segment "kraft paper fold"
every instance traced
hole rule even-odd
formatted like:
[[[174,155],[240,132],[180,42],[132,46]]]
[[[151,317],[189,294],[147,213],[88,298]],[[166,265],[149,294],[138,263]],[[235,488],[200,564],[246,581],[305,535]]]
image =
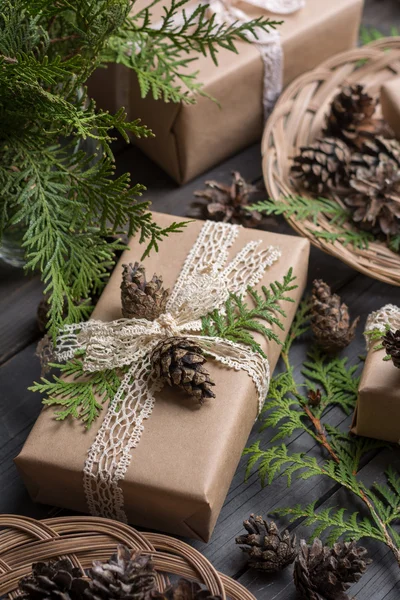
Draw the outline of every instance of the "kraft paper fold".
[[[396,368],[391,361],[383,361],[386,354],[384,350],[375,351],[372,347],[368,354],[360,382],[357,405],[354,417],[352,430],[355,434],[396,443],[400,443],[400,369]]]
[[[133,457],[122,486],[126,503],[125,509],[130,523],[137,525],[207,541],[210,537],[257,414],[257,396],[253,381],[243,372],[235,372],[209,360],[208,368],[215,383],[216,399],[208,402],[200,409],[193,405],[193,401],[166,388],[158,395],[154,412],[145,423],[144,433],[139,445],[133,452]],[[87,512],[82,483],[82,471],[87,452],[93,442],[101,422],[101,416],[87,433],[78,421],[59,422],[54,421],[53,409],[44,409],[15,463],[33,499],[37,501],[78,511]],[[284,319],[285,333],[277,328],[276,332],[283,341],[292,321],[306,282],[310,242],[302,238],[246,229],[242,229],[230,252],[230,259],[248,242],[260,238],[265,246],[273,245],[281,248],[282,256],[265,274],[262,284],[281,279],[292,266],[300,288],[291,293],[296,303],[283,303],[288,317]],[[154,253],[144,261],[148,274],[162,274],[166,286],[172,287],[191,248],[202,226],[202,222],[196,221],[187,226],[183,234],[170,235],[160,246],[159,254]],[[120,287],[122,275],[122,264],[140,259],[143,248],[133,239],[130,251],[124,253],[99,301],[93,314],[93,318],[110,321],[121,317]],[[280,346],[262,341],[273,371],[280,353]],[[155,220],[164,228],[175,219],[170,216],[154,213]]]
[[[394,132],[397,137],[400,138],[400,77],[398,77],[384,84],[381,89],[381,103],[383,116]]]
[[[142,150],[180,184],[184,183],[260,139],[263,127],[262,95],[263,91],[263,64],[258,50],[254,45],[238,41],[238,55],[221,48],[218,54],[219,67],[215,66],[211,59],[202,56],[191,66],[191,71],[198,70],[198,80],[204,84],[204,90],[218,101],[221,107],[204,97],[199,97],[195,105],[167,103],[149,97],[142,99],[135,74],[119,65],[100,70],[93,76],[88,89],[101,107],[113,110],[123,105],[127,108],[129,119],[139,118],[157,134],[155,139],[142,139],[135,141]],[[282,16],[258,11],[245,3],[238,3],[237,7],[253,17],[266,14],[276,21],[285,20],[280,27],[284,56],[284,81],[285,85],[333,55],[356,45],[364,0],[307,0],[305,7],[294,14]],[[163,2],[153,8],[156,20],[161,13]],[[135,11],[146,5],[146,0],[139,0],[135,5]]]

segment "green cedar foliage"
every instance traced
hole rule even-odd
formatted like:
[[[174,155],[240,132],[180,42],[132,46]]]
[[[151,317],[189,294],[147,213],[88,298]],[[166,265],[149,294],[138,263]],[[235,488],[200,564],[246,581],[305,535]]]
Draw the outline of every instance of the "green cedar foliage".
[[[151,132],[137,120],[129,121],[122,107],[115,115],[98,109],[87,94],[85,83],[95,69],[112,61],[125,63],[137,73],[143,96],[150,92],[155,97],[167,100],[192,102],[201,87],[189,69],[197,53],[209,54],[216,60],[219,47],[235,50],[235,41],[276,25],[266,18],[256,19],[245,25],[217,26],[214,20],[207,20],[205,7],[201,7],[180,25],[175,24],[176,15],[188,4],[188,0],[174,0],[163,16],[160,29],[153,28],[152,9],[157,1],[130,17],[135,2],[127,0],[0,0],[0,184],[2,191],[0,202],[0,239],[7,228],[20,228],[25,231],[23,242],[27,260],[26,270],[39,270],[50,298],[49,327],[53,338],[63,321],[74,322],[87,318],[91,310],[91,296],[97,295],[104,286],[115,259],[115,254],[126,247],[120,241],[124,235],[138,235],[147,253],[157,247],[164,236],[180,230],[183,224],[174,223],[165,230],[156,225],[148,211],[149,203],[137,201],[144,189],[139,183],[131,187],[129,173],[115,178],[114,156],[110,146],[115,130],[128,141],[128,135],[151,136]]]
[[[259,440],[246,449],[244,453],[248,458],[247,477],[256,469],[262,484],[271,484],[276,477],[285,476],[289,487],[295,478],[305,480],[314,477],[328,477],[335,486],[341,486],[358,498],[365,505],[366,513],[362,516],[348,508],[332,507],[318,509],[318,500],[306,506],[287,507],[276,512],[281,515],[288,515],[292,522],[302,519],[306,525],[313,528],[312,538],[326,536],[328,543],[333,544],[340,536],[347,540],[371,537],[387,545],[391,549],[400,567],[400,536],[398,527],[400,515],[400,475],[390,468],[386,474],[386,484],[375,484],[371,487],[366,486],[358,474],[366,455],[388,445],[384,442],[355,436],[323,422],[328,412],[334,405],[349,416],[355,407],[359,382],[358,365],[350,366],[346,358],[328,357],[315,347],[311,347],[302,369],[303,381],[299,384],[294,377],[295,368],[290,359],[292,343],[309,329],[309,303],[305,301],[300,308],[282,352],[284,370],[273,377],[268,397],[261,416],[262,424],[261,430],[272,427],[277,432],[268,447],[263,449]],[[321,448],[321,459],[304,453],[292,452],[286,442],[293,434],[306,433]],[[319,401],[311,402],[316,392],[320,393]]]

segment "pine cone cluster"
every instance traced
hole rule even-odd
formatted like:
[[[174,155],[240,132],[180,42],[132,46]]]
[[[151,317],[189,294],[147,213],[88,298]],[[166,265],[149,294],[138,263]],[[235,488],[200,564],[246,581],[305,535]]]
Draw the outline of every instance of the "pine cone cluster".
[[[247,534],[237,537],[236,542],[249,557],[249,566],[258,570],[271,573],[280,571],[294,561],[297,555],[296,536],[291,537],[288,531],[280,534],[276,525],[273,521],[268,522],[260,516],[255,516],[252,514],[248,520],[244,521],[243,525],[247,531]]]
[[[169,296],[169,290],[165,290],[162,285],[163,281],[160,276],[154,275],[150,281],[146,281],[145,268],[137,262],[134,265],[128,264],[123,265],[123,273],[121,287],[122,315],[126,318],[133,318],[144,319],[152,321],[158,318],[161,314],[165,312],[166,306]]]
[[[330,287],[321,280],[315,280],[313,286],[312,297],[311,320],[311,327],[317,343],[326,353],[336,353],[347,347],[354,338],[359,318],[351,322],[347,305],[341,302],[341,298],[336,294],[332,294]]]
[[[258,196],[262,190],[258,187],[248,182],[237,172],[233,172],[231,185],[227,185],[214,181],[206,181],[206,189],[194,192],[195,197],[199,199],[192,203],[191,217],[242,225],[248,227],[256,227],[260,225],[263,219],[262,213],[255,211],[250,211],[247,207],[256,201]]]
[[[337,543],[331,548],[325,547],[317,537],[311,546],[307,545],[305,541],[301,539],[299,552],[295,562],[294,571],[294,582],[301,597],[305,600],[349,600],[346,590],[354,583],[358,581],[365,572],[371,560],[366,558],[367,552],[364,548],[357,546],[355,542]]]
[[[40,562],[33,565],[31,575],[23,578],[19,583],[19,587],[22,593],[21,599],[25,600],[58,600],[81,600],[87,597],[85,595],[88,585],[82,578],[81,570],[74,567],[68,559],[49,561],[48,563]]]
[[[351,210],[353,220],[356,225],[386,238],[400,233],[400,143],[386,127],[383,122],[375,117],[376,101],[359,85],[345,86],[333,100],[323,133],[324,137],[318,138],[316,142],[300,149],[300,153],[294,158],[291,173],[296,186],[316,195],[329,194],[341,199]]]
[[[160,342],[153,352],[151,359],[152,365],[157,377],[164,381],[169,385],[178,387],[191,396],[201,404],[207,399],[216,397],[211,387],[215,385],[208,372],[203,365],[207,362],[202,349],[197,345],[188,339],[181,337],[171,337]]]
[[[383,337],[382,344],[387,354],[391,359],[395,367],[400,368],[400,328],[399,330],[393,331],[389,330]]]

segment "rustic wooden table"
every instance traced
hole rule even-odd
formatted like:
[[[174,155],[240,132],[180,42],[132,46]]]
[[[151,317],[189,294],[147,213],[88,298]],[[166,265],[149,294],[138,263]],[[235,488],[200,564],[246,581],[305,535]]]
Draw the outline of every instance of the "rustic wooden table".
[[[65,514],[60,509],[34,504],[28,496],[13,463],[41,409],[41,401],[39,396],[27,391],[28,386],[40,376],[39,364],[34,354],[39,335],[36,324],[36,310],[43,288],[37,276],[24,277],[22,271],[0,264],[0,513],[15,513],[37,518]],[[255,474],[244,484],[244,459],[237,470],[210,544],[194,542],[194,546],[206,555],[218,569],[240,581],[260,600],[294,600],[296,596],[291,580],[290,570],[271,578],[247,569],[245,557],[234,544],[234,539],[242,530],[242,522],[251,512],[266,515],[281,505],[301,503],[318,499],[321,506],[336,505],[354,507],[354,501],[329,483],[316,478],[306,481],[299,481],[288,490],[284,478],[279,478],[269,487],[262,489]],[[157,167],[133,147],[127,147],[118,153],[117,164],[120,171],[131,170],[134,176],[148,186],[147,197],[152,200],[154,210],[184,217],[192,199],[194,190],[202,188],[206,179],[229,181],[231,170],[238,170],[249,180],[258,181],[261,177],[260,153],[258,144],[248,149],[183,187],[179,188]],[[365,277],[333,258],[313,248],[310,262],[309,283],[316,277],[323,277],[344,298],[354,315],[360,314],[363,322],[369,312],[389,302],[400,304],[400,290]],[[360,600],[398,600],[400,596],[400,582],[399,571],[389,551],[381,545],[367,543],[368,548],[374,561],[367,573],[351,591]],[[388,34],[392,26],[400,26],[400,0],[366,0],[364,23]],[[400,449],[387,449],[376,454],[362,469],[362,477],[367,483],[379,479],[386,466],[391,463],[400,470]],[[291,441],[291,450],[318,453],[310,440],[301,435]],[[357,338],[348,353],[354,357],[365,352],[361,326]],[[283,220],[269,220],[268,228],[283,233],[294,234]],[[338,424],[342,419],[344,428],[350,424],[350,418],[344,420],[340,411],[334,409],[327,415],[327,422]],[[298,345],[296,358],[299,366],[304,355],[304,348]],[[301,523],[294,527],[299,536],[308,535]],[[272,436],[268,430],[261,435],[264,447]],[[260,435],[256,424],[250,442]]]

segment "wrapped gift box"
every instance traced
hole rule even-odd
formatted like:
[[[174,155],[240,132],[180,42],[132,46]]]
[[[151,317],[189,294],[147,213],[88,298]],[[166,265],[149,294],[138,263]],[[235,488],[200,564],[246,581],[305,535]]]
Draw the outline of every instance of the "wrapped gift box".
[[[384,350],[374,350],[372,347],[368,354],[360,382],[357,406],[354,418],[352,431],[359,435],[399,443],[400,439],[400,369],[396,368],[391,361],[383,361],[386,354]]]
[[[140,443],[133,451],[133,457],[125,477],[121,484],[125,499],[125,511],[130,523],[185,536],[209,540],[257,414],[257,394],[253,381],[245,372],[231,370],[220,366],[214,361],[209,361],[207,367],[216,384],[216,398],[206,402],[201,409],[193,408],[193,400],[178,399],[172,390],[166,386],[158,395],[153,413],[146,423]],[[34,500],[87,513],[83,484],[83,467],[88,451],[94,440],[105,412],[87,432],[79,421],[55,422],[53,409],[44,409],[15,462]],[[306,282],[310,242],[300,237],[288,236],[242,228],[230,251],[231,258],[248,242],[255,239],[261,239],[265,248],[271,245],[281,248],[282,256],[265,273],[262,284],[282,279],[292,266],[299,287],[290,293],[296,302],[284,302],[283,306],[288,316],[284,320],[285,332],[276,327],[277,334],[283,341],[294,316]],[[173,286],[187,256],[203,225],[199,220],[188,225],[184,233],[171,235],[161,244],[159,254],[153,253],[144,262],[147,273],[162,274],[166,288]],[[139,258],[143,250],[134,239],[129,250],[124,253],[100,299],[92,316],[98,320],[109,321],[121,318],[120,287],[123,263],[133,262]],[[262,339],[262,344],[273,371],[280,353],[280,345]],[[161,214],[153,214],[156,220],[163,228],[173,222],[173,217]]]
[[[400,77],[396,77],[396,78],[384,84],[381,90],[381,101],[383,117],[391,127],[398,138],[400,138]]]
[[[259,52],[254,45],[238,41],[238,56],[222,48],[218,54],[219,66],[215,66],[211,59],[201,56],[191,69],[199,71],[198,80],[204,84],[204,90],[218,101],[220,106],[207,98],[199,97],[195,105],[167,103],[153,100],[150,96],[142,100],[135,74],[127,69],[114,65],[105,70],[99,70],[93,77],[89,86],[90,93],[102,107],[113,111],[121,106],[126,106],[130,119],[139,118],[156,133],[156,139],[141,139],[136,142],[142,150],[179,183],[184,183],[261,138],[263,123],[263,63]],[[353,47],[357,40],[363,5],[363,0],[306,0],[306,6],[297,12],[286,16],[270,14],[272,20],[285,20],[280,27],[284,56],[284,83],[288,84],[298,76],[333,55]],[[245,3],[236,5],[252,17],[259,16],[256,10]],[[156,19],[162,8],[162,2],[152,9]],[[145,4],[145,0],[139,0],[134,6],[138,10]]]

